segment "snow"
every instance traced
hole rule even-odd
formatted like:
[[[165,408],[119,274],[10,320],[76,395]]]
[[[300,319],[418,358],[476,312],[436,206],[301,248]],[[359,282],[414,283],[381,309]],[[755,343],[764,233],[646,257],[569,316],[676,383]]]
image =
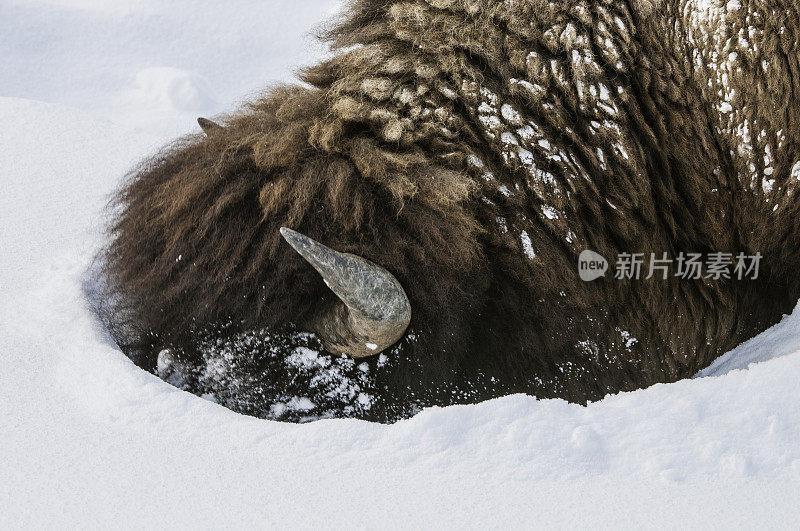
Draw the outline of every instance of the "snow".
[[[338,0],[288,1],[231,0],[216,3],[176,0],[167,3],[157,0],[112,1],[106,0],[0,0],[0,94],[69,105],[137,130],[154,131],[169,138],[192,128],[195,117],[233,110],[236,104],[272,83],[291,80],[296,69],[325,51],[310,35],[315,26],[335,14],[342,3]]]
[[[195,130],[194,114],[223,112],[270,80],[289,77],[290,66],[309,62],[323,50],[305,50],[305,32],[336,9],[335,1],[263,2],[240,0],[224,4],[140,1],[123,4],[86,0],[4,0],[0,2],[0,180],[0,497],[0,528],[141,527],[458,528],[499,527],[641,528],[674,527],[796,528],[800,515],[800,393],[800,308],[770,330],[726,354],[696,378],[609,397],[588,407],[518,395],[469,406],[429,409],[389,427],[346,419],[296,425],[245,417],[177,389],[135,367],[96,325],[83,290],[92,254],[102,242],[103,206],[128,168],[176,133]],[[298,350],[297,363],[317,363],[313,353]],[[282,406],[301,409],[311,406],[299,399]]]
[[[716,376],[724,375],[736,370],[748,369],[754,364],[778,358],[792,355],[800,350],[800,302],[790,316],[785,316],[781,322],[758,336],[740,345],[717,359],[708,367],[698,373],[697,377]]]
[[[530,236],[528,235],[527,231],[523,230],[520,235],[521,240],[523,247],[524,252],[529,259],[534,259],[536,255],[535,254]]]

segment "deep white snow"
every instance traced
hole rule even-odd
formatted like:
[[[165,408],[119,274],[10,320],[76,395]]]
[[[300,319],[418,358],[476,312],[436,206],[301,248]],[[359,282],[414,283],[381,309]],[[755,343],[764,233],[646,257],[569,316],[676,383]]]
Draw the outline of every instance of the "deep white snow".
[[[193,129],[195,115],[222,112],[270,81],[290,79],[291,69],[325,52],[305,37],[312,24],[333,14],[338,2],[235,0],[231,2],[59,0],[0,0],[0,254],[0,528],[146,527],[500,528],[797,528],[800,518],[800,308],[772,329],[729,353],[695,379],[610,397],[586,407],[516,395],[477,405],[425,410],[414,418],[387,427],[351,420],[327,420],[300,426],[248,418],[176,389],[133,366],[94,322],[81,287],[94,250],[102,243],[102,207],[128,167],[173,135]]]

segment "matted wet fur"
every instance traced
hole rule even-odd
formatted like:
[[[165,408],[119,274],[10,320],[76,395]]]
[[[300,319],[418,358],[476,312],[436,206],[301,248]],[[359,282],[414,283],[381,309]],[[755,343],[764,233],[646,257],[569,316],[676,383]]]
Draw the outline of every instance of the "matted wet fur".
[[[718,3],[705,1],[463,0],[393,1],[357,0],[325,36],[339,54],[302,72],[307,86],[278,87],[219,122],[224,127],[182,138],[133,170],[115,201],[115,219],[105,260],[108,323],[125,350],[143,366],[155,371],[157,352],[170,347],[188,372],[205,376],[185,379],[184,387],[198,393],[210,392],[230,407],[256,415],[296,419],[271,406],[304,393],[323,413],[390,421],[428,405],[475,401],[514,392],[585,402],[611,393],[692,376],[722,353],[776,322],[798,300],[798,217],[800,86],[800,14],[794,1]],[[310,345],[303,326],[336,299],[316,273],[280,238],[279,227],[291,227],[335,249],[359,255],[387,268],[405,286],[413,311],[411,326],[398,345],[358,369],[371,375],[355,393],[335,397],[310,390],[307,377],[268,367]],[[619,253],[742,252],[763,254],[759,280],[615,280],[610,275],[588,284],[577,275],[577,255],[588,248],[612,259]],[[209,363],[236,369],[246,375],[235,381],[207,369]],[[224,363],[209,358],[209,336],[226,354]],[[352,406],[365,395],[367,407]]]

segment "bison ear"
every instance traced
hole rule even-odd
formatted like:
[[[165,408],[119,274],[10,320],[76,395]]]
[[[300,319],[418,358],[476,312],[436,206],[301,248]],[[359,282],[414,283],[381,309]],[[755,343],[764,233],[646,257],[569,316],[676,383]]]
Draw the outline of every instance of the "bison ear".
[[[334,353],[360,358],[377,354],[389,347],[401,338],[410,323],[411,315],[410,303],[399,281],[385,269],[361,257],[352,254],[335,251],[298,232],[284,227],[280,229],[281,236],[323,277],[326,284],[340,300],[339,304],[319,317],[313,325],[328,350]]]
[[[208,135],[213,131],[218,129],[222,129],[222,126],[212,121],[202,117],[198,117],[197,121],[199,125],[205,134]]]

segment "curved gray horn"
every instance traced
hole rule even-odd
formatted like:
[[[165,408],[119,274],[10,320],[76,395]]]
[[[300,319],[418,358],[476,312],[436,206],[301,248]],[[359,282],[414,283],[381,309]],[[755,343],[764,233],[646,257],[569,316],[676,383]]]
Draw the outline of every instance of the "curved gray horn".
[[[385,269],[359,256],[335,251],[296,231],[284,227],[279,230],[283,237],[323,278],[326,284],[344,304],[338,304],[313,324],[328,351],[357,358],[374,355],[389,347],[402,337],[410,322],[411,308],[407,297],[399,281]]]
[[[222,129],[222,126],[208,119],[201,117],[197,119],[198,124],[206,135],[210,134],[213,130]]]

